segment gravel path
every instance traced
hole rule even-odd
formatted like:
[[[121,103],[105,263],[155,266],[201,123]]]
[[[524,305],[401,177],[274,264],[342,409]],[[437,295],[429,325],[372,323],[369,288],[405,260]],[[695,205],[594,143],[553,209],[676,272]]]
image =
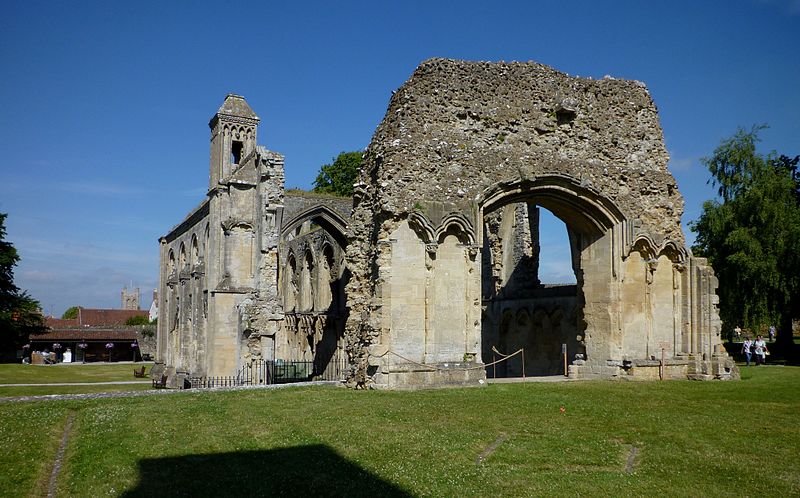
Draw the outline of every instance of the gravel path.
[[[228,391],[266,390],[319,385],[342,385],[337,381],[312,381],[306,382],[268,385],[212,388],[208,389],[189,389],[185,390],[171,389],[157,389],[134,391],[106,392],[81,394],[67,394],[39,395],[8,397],[0,397],[0,403],[34,401],[69,400],[119,398],[162,395],[175,395],[180,394]],[[35,384],[38,385],[49,385],[47,384]]]
[[[23,387],[46,386],[76,386],[99,385],[114,385],[137,384],[148,384],[152,381],[105,381],[103,382],[84,382],[62,383],[28,383],[6,384],[0,384],[0,387]]]
[[[54,498],[56,495],[58,477],[64,460],[64,456],[75,417],[75,411],[70,411],[66,422],[61,440],[52,469],[48,487],[48,491],[47,498]]]

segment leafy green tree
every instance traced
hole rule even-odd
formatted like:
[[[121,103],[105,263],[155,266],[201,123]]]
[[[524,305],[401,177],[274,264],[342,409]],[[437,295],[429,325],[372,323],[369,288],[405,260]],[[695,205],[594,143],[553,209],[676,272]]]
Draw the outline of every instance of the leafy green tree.
[[[717,187],[721,201],[705,201],[701,217],[690,226],[698,235],[692,252],[709,259],[719,279],[720,313],[723,320],[730,326],[740,323],[753,330],[762,330],[771,324],[779,324],[778,340],[785,348],[792,344],[792,318],[800,317],[800,181],[797,170],[798,158],[779,157],[773,152],[766,156],[757,153],[758,133],[765,127],[759,126],[747,131],[740,129],[731,137],[722,141],[711,157],[701,159],[713,176],[710,182]]]
[[[62,319],[77,319],[78,317],[78,306],[73,306],[69,308],[62,314]]]
[[[146,316],[133,316],[125,320],[125,325],[130,326],[142,325],[146,325],[150,324],[150,319]]]
[[[332,164],[324,164],[314,182],[313,192],[330,193],[342,196],[353,196],[353,185],[357,180],[362,161],[363,156],[362,152],[342,152],[335,159]]]
[[[29,341],[29,334],[39,334],[46,331],[43,317],[41,313],[39,303],[17,287],[14,283],[13,269],[20,259],[18,253],[11,243],[5,240],[6,235],[5,222],[7,214],[0,213],[0,358],[7,360],[14,360],[16,351]]]

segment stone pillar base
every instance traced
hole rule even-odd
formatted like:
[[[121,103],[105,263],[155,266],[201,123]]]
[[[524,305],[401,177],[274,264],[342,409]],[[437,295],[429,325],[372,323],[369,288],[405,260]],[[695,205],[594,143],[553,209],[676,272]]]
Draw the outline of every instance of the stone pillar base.
[[[619,362],[610,361],[605,363],[600,364],[584,360],[575,360],[572,365],[568,365],[568,377],[571,379],[581,379],[585,380],[592,379],[605,379],[618,378],[623,372]]]
[[[714,353],[710,360],[704,359],[702,355],[684,355],[664,360],[663,373],[660,360],[650,360],[642,359],[617,362],[609,360],[605,365],[592,364],[588,362],[581,363],[577,361],[568,367],[568,378],[573,379],[608,379],[617,378],[629,380],[658,380],[663,376],[663,380],[740,380],[740,372],[732,358],[724,352]]]

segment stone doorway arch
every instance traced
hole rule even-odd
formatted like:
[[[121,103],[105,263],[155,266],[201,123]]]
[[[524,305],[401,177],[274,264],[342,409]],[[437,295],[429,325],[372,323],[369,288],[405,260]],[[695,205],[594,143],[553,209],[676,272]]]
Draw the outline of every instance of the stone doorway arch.
[[[482,255],[481,276],[482,286],[481,358],[487,363],[499,358],[493,351],[498,347],[503,354],[510,354],[522,348],[524,353],[508,360],[508,365],[487,370],[487,375],[496,375],[497,371],[504,377],[523,377],[522,364],[526,376],[564,374],[563,352],[565,347],[568,363],[577,358],[593,360],[597,355],[605,360],[615,346],[613,337],[599,332],[613,326],[614,318],[608,311],[613,308],[613,270],[620,248],[613,245],[615,233],[621,230],[627,220],[614,203],[598,192],[565,175],[543,175],[534,179],[519,179],[498,184],[487,189],[477,201],[479,219],[483,219],[481,235]],[[538,207],[546,208],[566,225],[569,236],[569,256],[576,281],[576,285],[544,286],[538,278]],[[521,257],[526,242],[535,250]]]

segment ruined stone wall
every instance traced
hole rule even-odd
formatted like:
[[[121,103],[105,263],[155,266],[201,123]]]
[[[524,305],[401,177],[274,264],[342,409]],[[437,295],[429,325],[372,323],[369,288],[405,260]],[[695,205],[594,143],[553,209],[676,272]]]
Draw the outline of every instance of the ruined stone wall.
[[[351,365],[350,386],[414,387],[429,384],[472,384],[485,378],[486,333],[505,336],[503,348],[525,343],[544,374],[556,369],[551,349],[561,341],[584,356],[570,365],[570,376],[614,376],[650,368],[651,352],[668,343],[678,370],[694,378],[722,378],[736,374],[720,347],[714,273],[704,260],[688,256],[679,224],[683,201],[668,170],[656,109],[644,86],[636,82],[573,78],[536,63],[475,63],[436,59],[423,63],[396,94],[365,155],[364,165],[352,200],[324,196],[285,194],[283,156],[256,145],[258,118],[241,96],[228,95],[211,122],[210,187],[207,199],[161,240],[157,356],[178,385],[180,375],[234,375],[243,364],[260,359],[324,358],[345,348]],[[574,296],[543,294],[537,274],[536,206],[546,207],[567,224],[577,285]],[[482,327],[482,315],[488,309],[493,328]],[[503,316],[511,313],[515,320],[503,329]],[[495,221],[491,213],[505,213]]]
[[[479,199],[485,189],[500,182],[551,174],[568,176],[603,194],[630,219],[640,219],[645,230],[683,244],[680,220],[684,205],[675,181],[667,169],[668,155],[664,145],[656,108],[645,86],[638,82],[612,79],[596,80],[572,77],[543,65],[532,63],[487,63],[434,59],[424,62],[394,95],[383,122],[379,126],[365,155],[363,182],[374,208],[389,215],[408,213],[419,200],[432,199],[465,206]]]
[[[646,355],[660,337],[672,333],[671,347],[677,351],[681,323],[692,322],[699,336],[689,349],[694,355],[715,343],[713,324],[712,290],[702,271],[691,272],[687,281],[673,275],[689,258],[680,224],[684,202],[669,171],[656,107],[643,84],[631,80],[574,78],[537,63],[488,63],[435,59],[424,62],[395,94],[367,150],[360,181],[356,184],[348,259],[353,275],[347,290],[351,310],[346,339],[354,367],[351,385],[390,384],[390,373],[402,368],[388,357],[405,352],[406,366],[427,362],[428,352],[414,345],[429,344],[431,336],[454,333],[464,317],[463,336],[454,337],[465,360],[481,355],[473,350],[480,331],[480,299],[481,271],[494,270],[475,253],[495,250],[483,231],[483,214],[520,201],[546,207],[567,223],[579,291],[577,320],[585,324],[586,361],[579,370],[590,376],[617,376],[627,354]],[[437,268],[444,259],[449,289],[464,289],[464,294],[441,293]],[[639,299],[625,295],[642,284],[649,301],[636,310],[628,305]],[[678,297],[699,285],[704,289],[681,309]],[[668,317],[669,327],[653,324]],[[450,362],[457,358],[456,349],[447,355]],[[668,263],[657,263],[663,255]]]
[[[352,208],[353,202],[352,198],[346,197],[337,197],[326,194],[318,194],[310,192],[290,192],[285,195],[283,220],[289,221],[297,215],[310,208],[318,206],[325,206],[336,212],[344,219],[349,219]]]
[[[158,293],[160,316],[157,327],[157,337],[156,358],[180,371],[199,371],[205,368],[207,347],[206,336],[208,321],[208,292],[209,284],[206,272],[206,261],[211,245],[209,238],[210,204],[207,198],[179,224],[160,240],[160,282]]]
[[[538,291],[535,296],[525,298],[497,300],[486,304],[482,324],[483,347],[482,356],[483,361],[488,364],[500,358],[491,348],[495,347],[501,354],[512,354],[522,347],[524,354],[525,375],[530,376],[555,375],[562,374],[564,370],[561,351],[562,345],[566,344],[568,358],[571,363],[575,355],[586,353],[577,326],[578,301],[575,292],[575,286],[563,286],[555,288],[549,288]],[[520,355],[487,370],[487,376],[508,377],[522,376],[523,357]]]
[[[540,250],[538,240],[539,210],[533,205],[519,203],[507,205],[484,216],[484,240],[482,286],[484,290],[484,299],[496,296],[509,296],[522,297],[529,296],[540,284],[538,275]]]
[[[241,339],[238,358],[240,364],[259,359],[273,359],[275,344],[281,331],[281,324],[284,318],[280,291],[278,285],[280,271],[279,250],[281,219],[284,206],[284,187],[285,177],[283,156],[258,145],[251,167],[256,186],[255,193],[254,219],[258,221],[255,226],[255,234],[258,241],[254,280],[254,288],[238,306]]]

